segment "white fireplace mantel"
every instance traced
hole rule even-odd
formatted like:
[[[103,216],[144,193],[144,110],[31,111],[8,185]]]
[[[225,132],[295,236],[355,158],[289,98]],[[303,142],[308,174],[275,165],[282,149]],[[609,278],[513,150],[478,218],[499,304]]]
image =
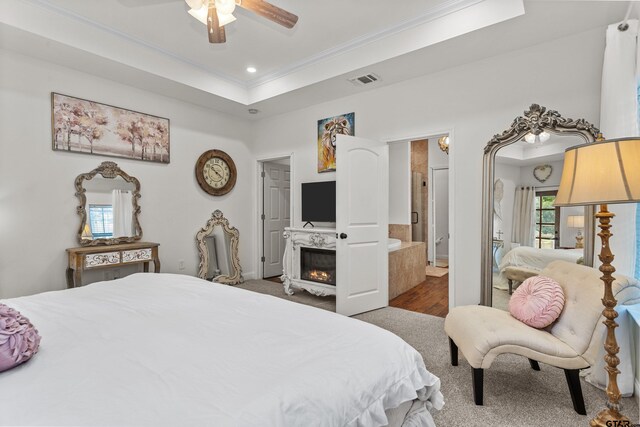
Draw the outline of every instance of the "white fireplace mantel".
[[[308,228],[300,228],[286,227],[283,235],[286,241],[286,246],[283,261],[284,274],[281,278],[283,282],[285,294],[294,295],[294,289],[305,290],[310,293],[319,296],[323,296],[336,295],[336,286],[302,279],[301,276],[301,261],[300,259],[301,247],[313,248],[336,251],[336,229]]]

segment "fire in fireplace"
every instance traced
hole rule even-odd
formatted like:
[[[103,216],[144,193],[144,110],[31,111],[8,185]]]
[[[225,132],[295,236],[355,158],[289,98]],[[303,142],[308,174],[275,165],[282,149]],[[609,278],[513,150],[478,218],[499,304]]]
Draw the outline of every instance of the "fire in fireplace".
[[[301,270],[301,279],[336,286],[336,251],[330,250],[302,247],[300,256]]]

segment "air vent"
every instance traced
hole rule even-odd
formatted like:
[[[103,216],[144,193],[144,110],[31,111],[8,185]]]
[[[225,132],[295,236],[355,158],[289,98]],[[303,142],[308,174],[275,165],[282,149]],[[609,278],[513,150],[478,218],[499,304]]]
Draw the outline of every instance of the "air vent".
[[[377,74],[369,73],[371,74],[366,74],[364,75],[351,78],[348,79],[351,83],[357,86],[362,86],[374,83],[380,80],[380,76],[376,75]]]

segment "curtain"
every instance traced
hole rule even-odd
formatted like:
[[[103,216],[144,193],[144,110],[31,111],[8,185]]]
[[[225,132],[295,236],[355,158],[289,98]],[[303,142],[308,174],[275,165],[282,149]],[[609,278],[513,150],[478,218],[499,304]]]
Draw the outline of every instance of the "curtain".
[[[117,189],[112,191],[113,226],[113,237],[129,237],[133,235],[132,226],[133,228],[133,207],[132,192]]]
[[[534,240],[534,227],[535,223],[534,219],[535,201],[535,187],[517,187],[515,192],[514,211],[514,219],[511,239],[513,243],[517,243],[523,246],[533,246]]]
[[[620,31],[617,23],[609,26],[606,35],[606,46],[604,59],[601,94],[601,107],[600,128],[605,138],[609,139],[634,136],[638,136],[638,101],[637,94],[638,20],[628,20],[629,28],[625,31]],[[614,265],[618,273],[633,277],[635,272],[636,250],[636,204],[615,204],[608,209],[616,215],[612,222],[612,230],[613,236],[610,243],[611,250],[615,255]],[[600,265],[596,250],[594,266]]]
[[[618,27],[620,23],[612,24],[607,28],[601,92],[601,105],[600,128],[605,138],[609,139],[634,136],[638,136],[638,76],[637,72],[638,50],[638,20],[628,20],[628,30],[622,32]],[[613,264],[617,273],[633,277],[636,269],[637,204],[616,204],[608,207],[615,215],[612,221],[610,248],[615,256]],[[620,371],[617,380],[619,388],[623,396],[632,396],[634,388],[634,369],[632,361],[632,342],[629,316],[626,307],[619,306],[615,308],[619,313],[616,337],[619,345]],[[604,349],[601,349],[595,366],[585,372],[585,379],[590,383],[605,390],[607,383],[607,376],[605,370]],[[601,264],[598,258],[600,243],[597,237],[594,264],[596,268]],[[601,324],[600,328],[603,342],[605,338],[605,328]]]

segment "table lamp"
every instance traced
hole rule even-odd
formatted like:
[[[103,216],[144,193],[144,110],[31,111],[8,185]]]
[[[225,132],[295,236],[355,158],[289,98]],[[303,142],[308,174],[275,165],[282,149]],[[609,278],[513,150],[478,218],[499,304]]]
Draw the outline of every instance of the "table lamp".
[[[601,278],[604,283],[603,314],[607,331],[605,342],[608,382],[606,391],[608,398],[607,407],[598,413],[596,417],[590,421],[590,426],[628,425],[629,419],[620,413],[620,401],[621,395],[617,382],[617,376],[620,372],[617,367],[620,362],[617,356],[619,349],[615,335],[617,313],[615,307],[617,302],[612,291],[613,274],[616,270],[611,264],[614,258],[609,246],[611,221],[615,214],[608,211],[608,204],[640,202],[640,137],[599,141],[569,148],[565,152],[564,165],[560,185],[555,202],[556,206],[600,205],[599,212],[594,216],[598,219],[602,244],[599,258],[602,263],[599,269],[603,274]]]
[[[584,228],[584,215],[569,215],[567,218],[567,226],[570,228],[577,228],[578,230],[577,234],[575,238],[576,240],[576,244],[575,248],[584,248],[583,238],[584,239],[580,229]]]

